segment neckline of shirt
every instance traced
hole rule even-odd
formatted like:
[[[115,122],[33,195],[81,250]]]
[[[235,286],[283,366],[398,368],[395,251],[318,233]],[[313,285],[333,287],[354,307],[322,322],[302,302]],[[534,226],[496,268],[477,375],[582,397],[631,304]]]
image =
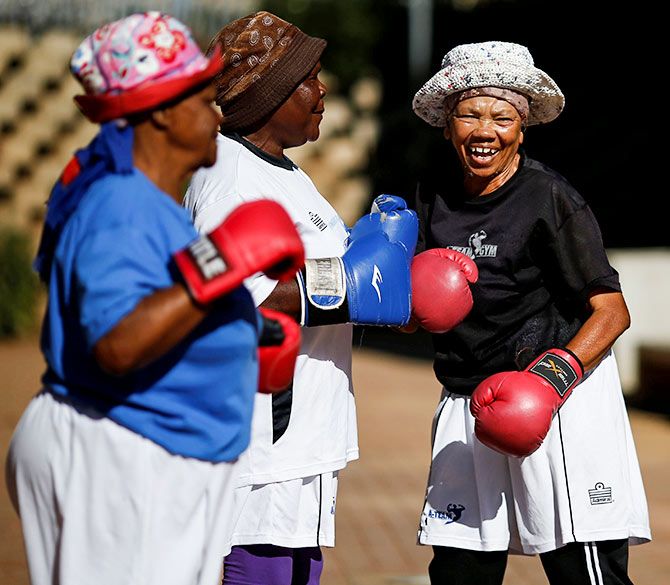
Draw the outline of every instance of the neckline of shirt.
[[[242,136],[237,133],[232,132],[230,133],[222,133],[222,135],[239,143],[252,153],[266,162],[275,166],[291,171],[296,170],[298,167],[287,157],[285,155],[280,158],[274,156],[266,152],[258,147]]]

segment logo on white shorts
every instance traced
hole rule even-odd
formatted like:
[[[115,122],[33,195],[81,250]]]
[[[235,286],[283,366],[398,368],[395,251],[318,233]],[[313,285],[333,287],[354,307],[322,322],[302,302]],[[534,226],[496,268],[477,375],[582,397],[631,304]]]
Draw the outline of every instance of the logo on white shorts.
[[[379,286],[379,284],[383,282],[383,278],[381,273],[377,265],[374,265],[372,278],[371,283],[374,288],[375,289],[380,303],[382,302],[381,296],[381,292]]]
[[[613,502],[612,495],[612,487],[605,487],[603,483],[599,482],[595,484],[594,488],[588,490],[591,505],[609,504]]]
[[[458,521],[460,518],[465,507],[460,504],[454,504],[452,503],[447,505],[447,510],[443,511],[430,509],[427,514],[428,518],[434,518],[440,520],[444,520],[447,525]]]

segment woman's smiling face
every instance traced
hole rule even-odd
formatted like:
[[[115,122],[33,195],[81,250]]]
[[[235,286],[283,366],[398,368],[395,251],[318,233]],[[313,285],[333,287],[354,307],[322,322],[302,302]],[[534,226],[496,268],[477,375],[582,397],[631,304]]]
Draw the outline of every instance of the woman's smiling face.
[[[518,167],[518,150],[523,141],[523,132],[521,116],[509,102],[490,96],[477,96],[462,100],[456,106],[450,116],[444,132],[445,138],[451,141],[461,162],[465,174],[466,188],[470,183],[474,188],[471,194],[486,194],[498,188],[512,176]]]

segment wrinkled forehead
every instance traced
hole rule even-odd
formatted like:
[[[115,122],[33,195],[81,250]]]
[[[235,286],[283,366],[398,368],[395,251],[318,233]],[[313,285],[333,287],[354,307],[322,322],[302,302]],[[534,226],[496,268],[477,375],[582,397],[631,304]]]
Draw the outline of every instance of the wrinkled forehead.
[[[473,88],[450,95],[445,100],[445,111],[447,118],[452,115],[456,108],[462,104],[468,105],[472,108],[475,103],[493,105],[497,108],[505,108],[507,104],[513,108],[519,115],[524,122],[527,119],[529,110],[529,101],[526,96],[518,92],[504,88],[490,87],[483,87],[479,88]]]
[[[516,109],[507,101],[489,96],[475,96],[461,100],[455,105],[451,111],[451,115],[456,115],[470,112],[483,113],[509,113],[515,115],[519,115]]]

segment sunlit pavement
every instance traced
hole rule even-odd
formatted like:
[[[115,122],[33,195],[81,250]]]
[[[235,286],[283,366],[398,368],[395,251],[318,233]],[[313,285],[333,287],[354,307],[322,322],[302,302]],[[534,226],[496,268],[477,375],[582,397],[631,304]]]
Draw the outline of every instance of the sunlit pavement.
[[[430,548],[416,546],[416,531],[429,461],[430,424],[439,395],[439,387],[428,361],[357,348],[354,354],[354,382],[358,405],[361,458],[341,473],[338,503],[336,548],[325,550],[325,567],[321,585],[427,585],[426,568],[431,556]],[[635,585],[662,585],[670,580],[670,420],[659,415],[631,409],[630,415],[648,497],[654,542],[630,549],[630,572]],[[0,344],[0,379],[2,383],[0,407],[0,446],[4,458],[11,433],[24,407],[38,387],[42,364],[36,340]],[[9,503],[3,480],[0,490],[0,584],[5,585],[28,585],[19,521]],[[538,558],[511,557],[504,585],[547,585]]]

